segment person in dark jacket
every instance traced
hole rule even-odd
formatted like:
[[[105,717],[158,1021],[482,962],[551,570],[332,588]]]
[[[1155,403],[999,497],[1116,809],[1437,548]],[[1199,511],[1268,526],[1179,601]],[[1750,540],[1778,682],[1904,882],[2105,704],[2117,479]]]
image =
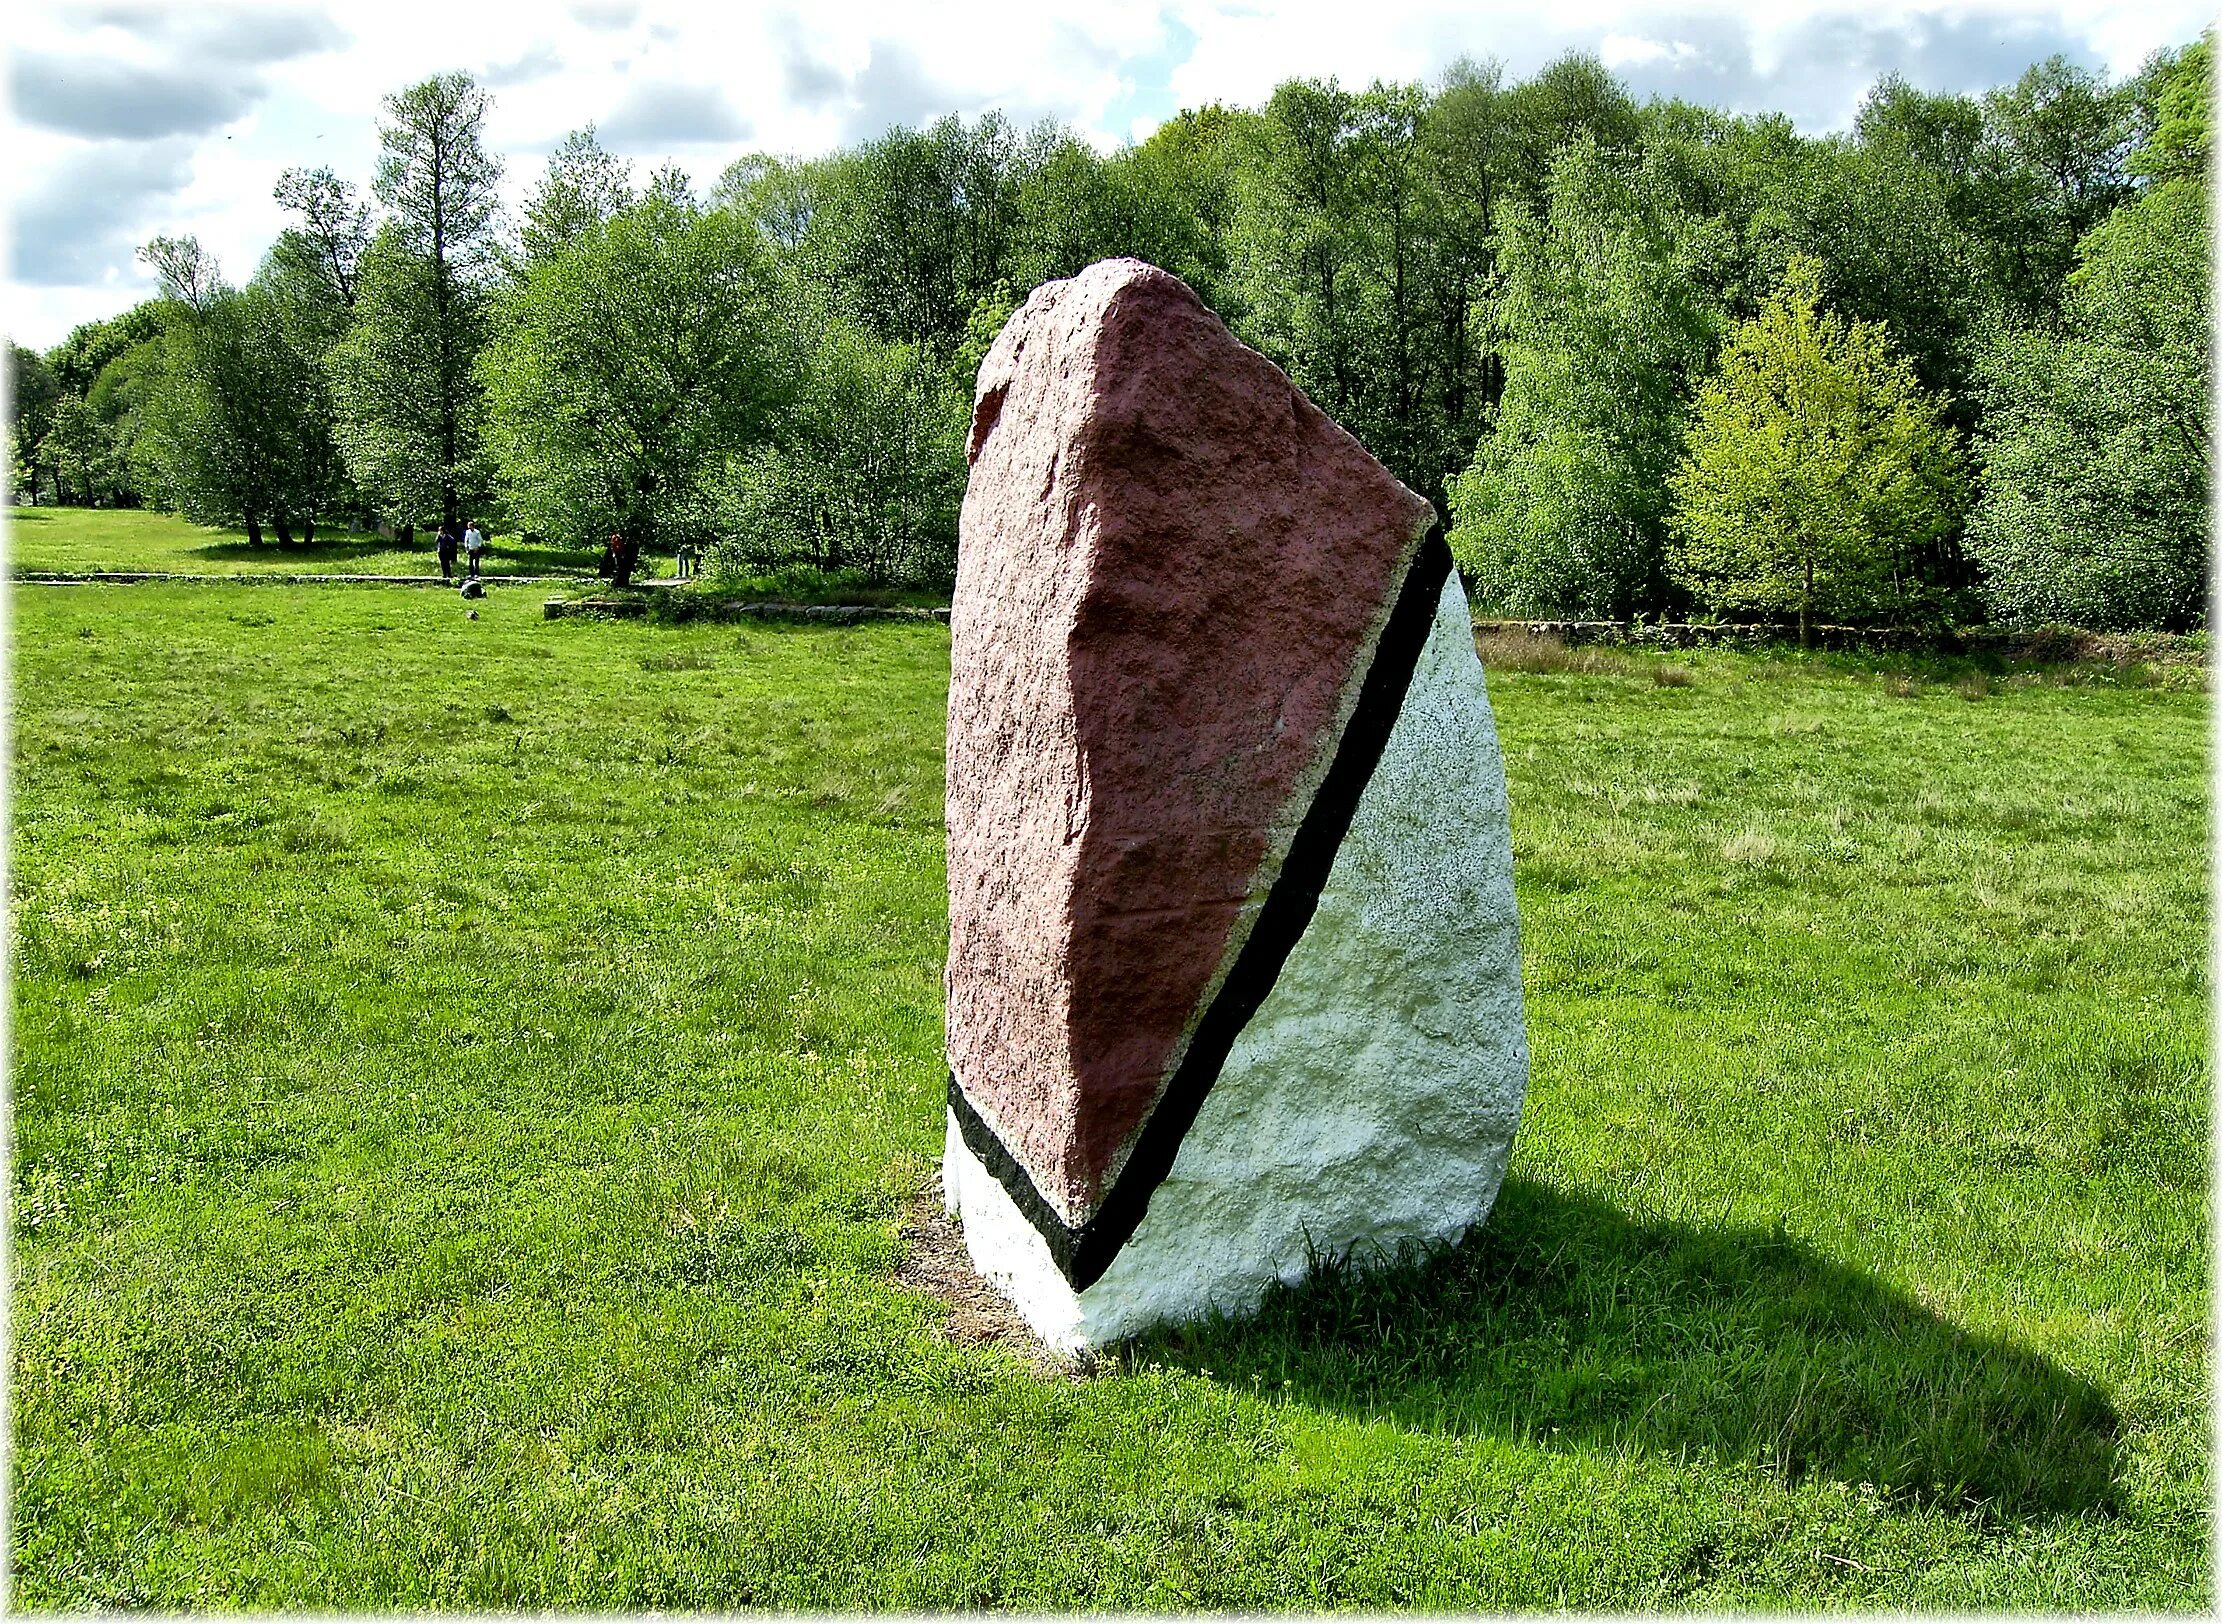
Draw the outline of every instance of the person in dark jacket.
[[[436,550],[444,582],[453,580],[458,548],[458,542],[453,526],[443,520],[436,537]]]

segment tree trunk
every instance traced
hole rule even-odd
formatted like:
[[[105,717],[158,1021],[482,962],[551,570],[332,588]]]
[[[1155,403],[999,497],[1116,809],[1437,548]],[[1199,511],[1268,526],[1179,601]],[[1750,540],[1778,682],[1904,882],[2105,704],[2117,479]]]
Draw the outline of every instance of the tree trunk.
[[[282,546],[291,546],[294,539],[292,533],[290,519],[284,512],[280,511],[274,517],[274,527],[278,542]]]
[[[313,514],[304,515],[302,526],[302,541],[304,545],[313,543],[315,531],[315,520]]]
[[[449,269],[446,245],[444,150],[436,138],[432,144],[433,221],[432,226],[433,283],[440,413],[442,519],[451,528],[460,527],[459,500],[454,477],[458,433],[456,389],[452,352],[455,335],[451,332]]]
[[[260,516],[251,514],[245,518],[245,526],[250,544],[258,547],[262,545],[264,539]]]

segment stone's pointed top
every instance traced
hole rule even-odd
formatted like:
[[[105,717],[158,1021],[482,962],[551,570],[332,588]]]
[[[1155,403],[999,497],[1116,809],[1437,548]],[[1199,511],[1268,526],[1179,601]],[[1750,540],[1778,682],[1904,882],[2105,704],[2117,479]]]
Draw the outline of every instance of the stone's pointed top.
[[[1382,628],[1433,513],[1262,356],[1242,345],[1179,278],[1136,260],[1110,260],[1036,290],[997,338],[979,372],[954,602],[948,760],[951,911],[948,1047],[957,1082],[1064,1222],[1083,1224],[1103,1201],[1233,959],[1336,752]]]
[[[982,362],[976,382],[974,421],[968,448],[968,462],[976,462],[984,441],[999,419],[1003,398],[1017,373],[1028,343],[1053,334],[1069,339],[1104,322],[1114,301],[1131,291],[1168,300],[1192,316],[1203,316],[1225,332],[1224,326],[1183,280],[1145,261],[1127,256],[1096,262],[1071,278],[1040,284],[1005,325]]]
[[[1073,327],[1098,318],[1123,293],[1135,288],[1161,294],[1193,310],[1208,313],[1208,308],[1183,279],[1143,260],[1125,257],[1097,261],[1073,277],[1038,285],[1000,333],[982,366],[981,388],[984,393],[991,372],[1007,382],[1012,359],[1044,319],[1054,312],[1060,322]]]

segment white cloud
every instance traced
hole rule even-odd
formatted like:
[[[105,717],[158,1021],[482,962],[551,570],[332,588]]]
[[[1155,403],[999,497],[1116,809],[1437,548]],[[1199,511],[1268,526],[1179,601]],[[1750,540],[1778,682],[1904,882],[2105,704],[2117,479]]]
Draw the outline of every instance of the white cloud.
[[[735,113],[715,86],[657,81],[632,83],[619,105],[598,123],[600,135],[612,150],[660,155],[675,147],[711,145],[744,141],[752,131],[748,122]]]
[[[268,193],[286,165],[323,163],[367,186],[381,97],[438,70],[469,69],[495,92],[488,139],[509,160],[505,191],[517,202],[539,177],[539,153],[589,119],[648,163],[672,155],[703,185],[749,148],[808,154],[947,111],[1061,119],[1104,149],[1143,135],[1182,104],[1258,102],[1286,76],[1430,79],[1458,55],[1497,56],[1518,76],[1570,48],[1600,51],[1639,93],[1677,93],[1731,108],[1781,107],[1810,129],[1841,127],[1875,74],[1894,69],[1941,89],[1990,84],[2057,47],[2119,75],[2157,45],[2191,39],[2207,17],[2191,0],[1885,0],[1796,0],[1762,9],[1701,0],[1562,0],[1547,9],[1480,9],[1467,0],[1366,0],[1365,5],[1218,0],[995,0],[933,8],[908,0],[766,7],[589,0],[564,8],[468,7],[446,0],[331,0],[326,4],[78,5],[35,0],[10,18],[19,84],[7,131],[15,239],[5,321],[24,340],[42,345],[152,289],[129,249],[157,231],[195,230],[236,276],[249,273],[281,222]],[[22,92],[24,66],[58,76]]]
[[[26,51],[15,56],[9,67],[14,115],[27,124],[79,136],[133,140],[206,133],[232,123],[265,93],[262,83],[253,75],[212,75],[191,64],[157,68],[92,57],[60,57]]]
[[[121,262],[129,262],[138,238],[134,233],[148,200],[178,193],[192,178],[192,142],[176,137],[154,142],[103,143],[66,150],[43,174],[39,184],[16,204],[10,274],[18,282],[50,288],[99,283]]]
[[[638,19],[642,7],[630,0],[615,0],[615,3],[584,3],[572,7],[572,16],[587,27],[599,30],[613,30],[625,28]]]
[[[476,76],[487,86],[498,89],[529,83],[549,77],[562,71],[562,60],[550,44],[542,43],[522,52],[508,61],[491,63]]]
[[[1616,72],[1629,68],[1649,66],[1665,62],[1679,63],[1694,60],[1700,53],[1698,47],[1686,41],[1666,41],[1615,33],[1604,36],[1596,52],[1603,66]]]

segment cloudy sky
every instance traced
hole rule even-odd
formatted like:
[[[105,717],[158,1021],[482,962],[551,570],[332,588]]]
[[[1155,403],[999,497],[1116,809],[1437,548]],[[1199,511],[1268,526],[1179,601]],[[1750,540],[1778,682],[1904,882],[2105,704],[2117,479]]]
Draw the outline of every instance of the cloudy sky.
[[[1571,47],[1595,51],[1637,94],[1674,93],[1735,110],[1785,110],[1810,132],[1843,128],[1872,80],[1893,70],[1930,89],[1986,89],[2053,51],[2119,76],[2157,46],[2190,40],[2212,11],[2197,0],[2072,0],[2057,7],[2000,0],[1961,4],[1794,0],[1762,7],[1669,0],[1361,0],[1322,5],[1256,0],[1060,0],[944,5],[919,0],[705,5],[606,0],[504,6],[453,0],[287,0],[257,5],[16,2],[6,29],[9,217],[4,328],[20,341],[45,348],[78,322],[115,313],[152,289],[131,249],[156,233],[197,233],[235,278],[247,276],[281,223],[270,189],[284,166],[325,164],[367,185],[381,96],[438,70],[467,69],[494,91],[491,144],[507,158],[507,191],[520,198],[563,133],[593,120],[607,145],[647,165],[673,158],[704,183],[747,150],[808,154],[940,114],[1000,108],[1022,123],[1050,114],[1108,149],[1143,136],[1178,108],[1215,99],[1252,105],[1288,76],[1431,78],[1458,56],[1496,57],[1517,77]]]

